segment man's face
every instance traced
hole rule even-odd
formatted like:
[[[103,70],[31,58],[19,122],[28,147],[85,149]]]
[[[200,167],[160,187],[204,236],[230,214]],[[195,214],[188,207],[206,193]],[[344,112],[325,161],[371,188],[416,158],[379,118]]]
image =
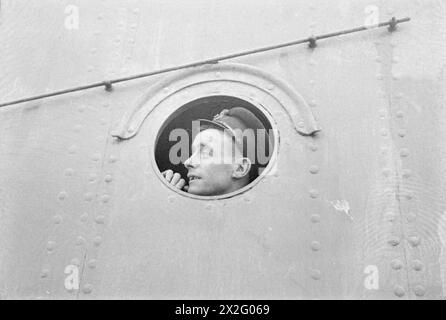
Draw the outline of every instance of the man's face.
[[[202,195],[218,195],[227,193],[233,191],[234,187],[233,170],[234,156],[240,152],[236,147],[235,152],[232,151],[234,142],[230,136],[222,131],[217,129],[207,129],[200,132],[195,138],[192,145],[192,156],[186,160],[184,164],[188,170],[189,187],[188,192],[193,194]]]

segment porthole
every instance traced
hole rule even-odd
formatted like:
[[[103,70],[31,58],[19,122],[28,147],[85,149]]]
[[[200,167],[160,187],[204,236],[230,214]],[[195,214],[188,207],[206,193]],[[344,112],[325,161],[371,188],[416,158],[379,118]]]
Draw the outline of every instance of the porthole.
[[[266,110],[261,106],[238,97],[223,95],[217,95],[198,98],[181,106],[166,119],[159,131],[155,143],[154,154],[156,169],[161,180],[172,189],[186,196],[201,199],[218,199],[230,197],[245,192],[253,187],[269,170],[275,160],[275,153],[277,133],[273,120]]]
[[[285,82],[264,71],[252,66],[234,63],[219,63],[190,69],[168,76],[151,86],[131,110],[127,112],[111,135],[121,141],[132,139],[142,131],[150,131],[149,136],[152,169],[155,175],[167,186],[182,195],[198,199],[219,199],[231,197],[247,191],[252,188],[267,175],[275,174],[279,147],[279,126],[289,134],[297,133],[303,136],[312,136],[320,130],[308,105],[300,94]],[[168,153],[177,142],[178,137],[168,138],[175,127],[189,134],[187,141],[188,148],[193,144],[194,130],[190,127],[193,120],[204,119],[216,130],[213,117],[222,113],[231,115],[234,108],[246,110],[253,114],[268,132],[272,130],[269,141],[272,145],[269,162],[258,170],[252,181],[236,190],[228,193],[211,195],[198,194],[176,188],[166,181],[162,173],[168,170],[179,173],[186,182],[188,169],[184,165],[184,160],[169,164]],[[151,127],[145,126],[146,120],[150,118]]]

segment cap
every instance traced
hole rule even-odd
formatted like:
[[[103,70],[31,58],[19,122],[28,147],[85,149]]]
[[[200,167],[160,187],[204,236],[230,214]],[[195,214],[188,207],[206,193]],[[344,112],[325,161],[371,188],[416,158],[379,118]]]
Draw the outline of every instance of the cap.
[[[271,156],[270,153],[270,148],[272,145],[271,137],[269,136],[268,131],[263,124],[254,113],[242,107],[235,107],[230,109],[224,109],[211,120],[205,119],[197,119],[200,123],[200,131],[210,128],[220,129],[229,134],[234,138],[236,143],[240,146],[244,156],[249,158],[253,166],[266,166]],[[246,132],[247,129],[252,130],[251,132]]]

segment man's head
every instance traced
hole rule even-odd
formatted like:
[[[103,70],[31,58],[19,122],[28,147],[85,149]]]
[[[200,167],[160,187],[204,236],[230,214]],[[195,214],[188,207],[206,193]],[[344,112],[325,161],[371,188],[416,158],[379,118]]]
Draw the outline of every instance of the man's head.
[[[248,184],[249,182],[249,174],[251,166],[251,161],[247,158],[243,157],[241,150],[235,144],[231,136],[226,133],[222,130],[211,128],[207,128],[199,133],[195,138],[192,145],[192,155],[184,163],[188,171],[189,186],[188,191],[190,193],[208,196],[225,194],[236,190]]]
[[[262,129],[266,132],[264,127],[254,114],[243,108],[234,108],[229,110],[225,109],[212,120],[199,119],[200,123],[200,131],[196,136],[192,144],[192,155],[184,163],[188,171],[188,175],[189,183],[188,192],[193,194],[209,196],[229,193],[237,190],[249,184],[256,174],[257,165],[255,162],[256,139],[246,139],[246,132],[250,129],[254,134],[257,129]],[[247,154],[247,149],[250,145],[254,151],[254,153]]]

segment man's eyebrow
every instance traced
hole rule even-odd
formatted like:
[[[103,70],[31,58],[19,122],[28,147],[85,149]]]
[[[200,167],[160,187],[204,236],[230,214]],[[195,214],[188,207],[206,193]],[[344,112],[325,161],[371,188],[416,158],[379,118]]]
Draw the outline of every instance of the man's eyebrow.
[[[208,144],[204,142],[200,142],[199,145],[200,148],[205,147],[209,147],[209,146]],[[197,146],[198,145],[194,144],[192,146],[192,150],[195,150]]]

